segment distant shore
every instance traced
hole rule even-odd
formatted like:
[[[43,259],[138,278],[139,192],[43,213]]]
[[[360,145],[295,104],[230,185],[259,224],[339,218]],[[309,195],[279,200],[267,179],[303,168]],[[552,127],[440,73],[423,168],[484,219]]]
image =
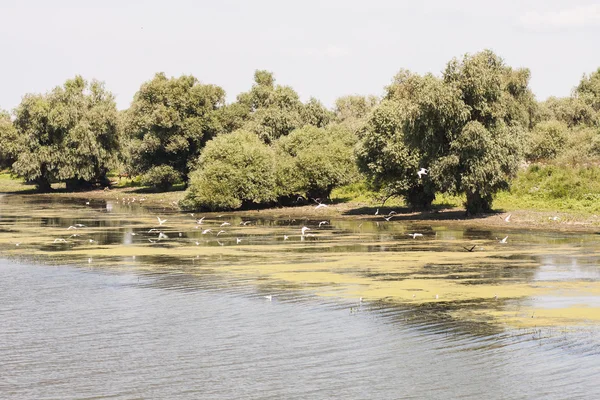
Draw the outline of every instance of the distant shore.
[[[384,217],[395,211],[391,221],[428,225],[447,225],[470,226],[480,228],[510,230],[528,230],[600,233],[600,216],[574,213],[528,210],[511,210],[470,217],[466,216],[464,209],[456,207],[448,208],[437,207],[433,211],[423,212],[414,212],[404,207],[378,207],[377,204],[366,202],[346,201],[339,202],[317,209],[315,204],[300,205],[293,207],[274,207],[262,209],[216,212],[218,214],[236,214],[254,217],[307,219],[361,219],[385,222]],[[126,203],[141,204],[150,208],[161,209],[168,212],[176,212],[181,211],[177,203],[184,197],[184,190],[155,193],[130,187],[76,192],[57,191],[49,193],[39,193],[9,190],[0,184],[0,193],[7,192],[6,194],[47,198],[81,199],[82,202],[113,200]],[[198,214],[215,214],[202,211]],[[504,219],[510,214],[508,222]]]

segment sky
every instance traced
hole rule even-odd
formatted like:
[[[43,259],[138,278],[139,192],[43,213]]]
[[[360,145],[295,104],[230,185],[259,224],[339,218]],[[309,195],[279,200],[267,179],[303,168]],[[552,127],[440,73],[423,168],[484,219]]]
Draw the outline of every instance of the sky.
[[[76,75],[105,82],[106,88],[114,93],[119,109],[127,108],[140,85],[161,71],[172,77],[190,73],[202,82],[216,84],[224,88],[229,102],[251,87],[255,69],[265,69],[274,72],[277,83],[293,87],[304,101],[313,96],[332,107],[337,97],[351,94],[380,95],[401,67],[421,74],[430,72],[440,76],[448,60],[490,48],[513,67],[528,67],[531,72],[530,86],[539,101],[551,96],[568,96],[584,74],[600,68],[600,1],[514,0],[499,1],[451,0],[428,1],[370,0],[252,0],[189,1],[185,0],[118,0],[88,1],[0,0],[0,109],[12,110],[26,93],[44,93]]]

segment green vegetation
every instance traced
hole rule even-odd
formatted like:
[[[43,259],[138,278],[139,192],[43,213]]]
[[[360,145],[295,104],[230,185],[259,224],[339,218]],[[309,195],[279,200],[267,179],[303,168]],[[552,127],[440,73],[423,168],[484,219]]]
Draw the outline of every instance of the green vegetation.
[[[537,102],[529,88],[530,71],[512,68],[490,50],[450,60],[441,75],[418,75],[402,69],[385,89],[383,97],[351,95],[338,98],[331,110],[313,97],[304,103],[291,87],[278,84],[270,71],[256,70],[251,88],[226,105],[224,89],[216,85],[202,83],[193,76],[168,77],[160,73],[141,85],[129,109],[118,113],[112,96],[101,83],[77,77],[45,94],[27,94],[12,114],[0,110],[0,168],[10,169],[10,175],[24,180],[8,191],[19,191],[25,183],[35,184],[40,192],[63,186],[68,190],[110,186],[109,171],[116,187],[135,187],[143,191],[167,191],[188,188],[180,203],[183,208],[216,210],[263,206],[313,203],[311,199],[343,201],[354,200],[427,209],[434,205],[452,206],[463,203],[469,215],[487,212],[494,206],[509,209],[516,207],[597,212],[600,189],[597,183],[600,164],[600,69],[584,76],[568,97]]]

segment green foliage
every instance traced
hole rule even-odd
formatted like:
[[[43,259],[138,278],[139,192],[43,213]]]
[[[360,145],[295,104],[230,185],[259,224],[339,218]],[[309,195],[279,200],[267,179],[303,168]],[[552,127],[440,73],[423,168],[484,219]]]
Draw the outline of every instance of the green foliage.
[[[574,97],[559,98],[551,97],[544,102],[539,104],[538,119],[542,121],[553,120],[558,120],[568,125],[568,127],[573,127],[579,125],[594,125],[597,118],[596,113],[593,108],[580,98]]]
[[[198,169],[191,174],[190,185],[180,206],[189,209],[203,209],[216,210],[241,208],[244,204],[257,203],[268,203],[274,201],[277,197],[275,156],[272,149],[261,141],[255,134],[241,130],[228,134],[220,135],[208,142],[199,160]]]
[[[223,112],[219,109],[224,105],[225,91],[218,86],[200,84],[195,77],[184,75],[178,78],[167,78],[163,73],[159,73],[150,81],[144,83],[136,94],[130,108],[125,115],[126,131],[129,137],[128,149],[130,170],[134,173],[145,173],[154,167],[164,165],[176,170],[183,180],[187,181],[191,164],[199,155],[206,142],[223,130],[223,122],[228,123],[229,129],[238,125],[237,119],[241,111],[232,107]]]
[[[349,95],[338,98],[335,103],[335,107],[334,111],[335,121],[340,124],[345,126],[353,132],[359,132],[363,127],[369,114],[379,102],[378,98],[374,96]]]
[[[566,124],[555,120],[551,120],[537,124],[531,134],[530,144],[526,159],[534,161],[554,159],[564,148],[567,140],[567,132],[568,128]]]
[[[9,168],[16,159],[18,152],[17,144],[18,140],[17,132],[10,118],[10,114],[0,109],[0,169]]]
[[[357,137],[345,127],[337,125],[331,125],[326,128],[320,128],[308,126],[298,129],[276,141],[275,145],[278,156],[278,179],[281,195],[302,194],[311,198],[328,198],[333,188],[350,183],[357,179],[357,173],[353,150]]]
[[[141,183],[145,186],[149,186],[164,191],[170,189],[173,185],[182,181],[182,178],[180,173],[172,167],[168,165],[160,165],[151,168],[141,176]]]
[[[576,92],[579,97],[587,104],[593,108],[596,112],[600,112],[600,67],[596,71],[588,75],[584,75],[580,83],[576,88]]]
[[[119,151],[119,124],[118,115],[112,94],[106,91],[101,83],[93,80],[90,84],[78,76],[71,80],[67,80],[63,87],[57,87],[52,92],[42,95],[26,95],[16,110],[16,118],[14,122],[18,135],[13,152],[16,153],[16,160],[12,166],[13,172],[29,181],[35,181],[41,190],[49,190],[51,182],[66,181],[69,188],[98,182],[107,183],[106,174],[109,168],[115,165]]]
[[[576,167],[549,165],[534,165],[521,172],[511,185],[510,193],[503,194],[502,202],[515,207],[572,211],[600,212],[600,166],[582,166]]]

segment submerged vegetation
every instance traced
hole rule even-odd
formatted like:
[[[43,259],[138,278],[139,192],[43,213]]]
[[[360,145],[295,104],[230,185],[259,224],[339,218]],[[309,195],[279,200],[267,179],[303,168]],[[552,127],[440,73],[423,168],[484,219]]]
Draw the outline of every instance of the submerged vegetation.
[[[520,204],[538,208],[574,209],[591,212],[598,211],[600,154],[600,69],[583,77],[570,96],[538,102],[529,88],[530,72],[526,69],[514,69],[489,50],[449,61],[441,75],[419,75],[402,69],[385,89],[383,97],[351,95],[339,98],[331,110],[312,97],[304,103],[291,87],[277,84],[271,71],[255,71],[253,86],[228,105],[225,101],[225,91],[217,85],[202,83],[194,76],[168,77],[161,73],[141,86],[128,110],[117,112],[112,94],[98,81],[87,82],[79,76],[45,94],[28,94],[12,113],[0,112],[0,167],[44,191],[52,191],[52,185],[63,184],[69,190],[111,186],[109,174],[128,177],[129,181],[161,192],[184,186],[187,190],[179,206],[188,209],[223,210],[274,205],[303,205],[332,199],[365,199],[385,203],[390,197],[419,210],[451,200],[462,202],[470,215],[490,211],[495,198],[501,206]]]

